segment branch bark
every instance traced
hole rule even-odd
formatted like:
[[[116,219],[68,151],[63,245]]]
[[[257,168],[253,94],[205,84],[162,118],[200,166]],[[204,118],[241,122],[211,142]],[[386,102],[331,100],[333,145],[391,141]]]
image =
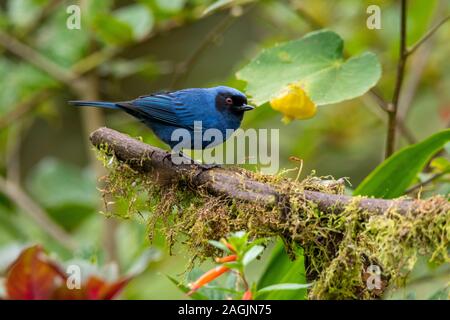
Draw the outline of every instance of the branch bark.
[[[194,172],[192,183],[194,188],[201,186],[205,188],[211,195],[224,196],[235,199],[271,206],[276,205],[288,196],[281,194],[271,185],[248,178],[245,174],[224,168],[215,168],[207,170],[196,164],[184,164],[176,165],[171,161],[169,152],[163,150],[144,143],[114,130],[104,127],[93,132],[90,137],[92,144],[98,148],[106,145],[114,154],[119,161],[127,163],[135,170],[143,174],[153,174],[160,180],[166,181],[170,180],[174,181],[182,179],[186,174]],[[372,214],[383,214],[389,210],[394,209],[401,214],[406,214],[410,212],[418,212],[427,203],[423,200],[396,199],[392,200],[368,198],[359,198],[358,204],[361,209]],[[356,198],[349,196],[324,193],[306,190],[302,194],[304,199],[313,203],[323,212],[341,212]]]
[[[407,47],[406,43],[407,39],[407,0],[401,0],[400,17],[400,40],[399,57],[397,67],[397,72],[395,86],[393,95],[392,102],[388,111],[388,129],[386,141],[386,151],[385,158],[387,158],[393,154],[395,150],[396,138],[396,131],[398,119],[397,118],[397,114],[399,102],[405,71],[406,62],[408,55]]]

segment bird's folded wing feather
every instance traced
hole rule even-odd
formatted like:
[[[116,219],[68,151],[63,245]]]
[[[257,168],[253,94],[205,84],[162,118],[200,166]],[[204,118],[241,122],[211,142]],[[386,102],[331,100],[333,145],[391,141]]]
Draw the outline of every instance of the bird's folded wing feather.
[[[157,94],[140,97],[127,103],[123,103],[119,104],[119,107],[139,118],[143,121],[151,119],[152,120],[176,127],[193,128],[193,123],[195,119],[195,116],[187,106],[174,96],[169,93]]]

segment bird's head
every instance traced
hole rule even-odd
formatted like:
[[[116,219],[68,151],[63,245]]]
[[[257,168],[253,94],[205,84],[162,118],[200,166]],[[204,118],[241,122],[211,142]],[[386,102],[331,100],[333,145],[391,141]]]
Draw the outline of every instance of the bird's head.
[[[247,97],[243,93],[236,89],[229,87],[223,86],[212,88],[215,92],[215,101],[216,109],[222,112],[230,112],[234,114],[242,116],[245,111],[253,110],[255,108],[247,104]]]

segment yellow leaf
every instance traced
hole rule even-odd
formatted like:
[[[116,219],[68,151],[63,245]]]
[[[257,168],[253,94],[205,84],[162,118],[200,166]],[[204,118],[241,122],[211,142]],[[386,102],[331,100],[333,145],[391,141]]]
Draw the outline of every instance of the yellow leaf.
[[[307,119],[312,117],[316,114],[317,108],[313,101],[309,97],[300,85],[299,83],[290,84],[284,89],[275,97],[270,100],[270,103],[273,109],[279,111],[284,115],[283,122],[287,123],[295,119]]]

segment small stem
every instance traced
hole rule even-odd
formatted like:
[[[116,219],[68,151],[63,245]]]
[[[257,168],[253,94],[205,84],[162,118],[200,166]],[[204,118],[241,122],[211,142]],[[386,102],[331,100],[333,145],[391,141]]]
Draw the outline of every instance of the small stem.
[[[389,106],[388,113],[388,127],[385,158],[388,158],[394,152],[395,148],[396,137],[397,117],[397,113],[400,95],[403,82],[407,57],[406,41],[407,39],[407,0],[401,0],[400,37],[400,47],[399,58],[397,66],[397,74],[395,87],[392,102]]]
[[[0,118],[0,130],[12,124],[25,115],[31,110],[36,107],[40,105],[40,103],[50,97],[50,90],[44,89],[42,91],[38,91],[30,95],[30,97],[18,103],[12,107],[10,112]]]
[[[250,289],[248,282],[246,279],[246,278],[243,271],[240,271],[239,274],[244,286],[244,290],[246,291]]]
[[[76,78],[76,75],[69,70],[62,67],[47,58],[37,51],[25,44],[16,39],[5,32],[0,30],[0,45],[31,64],[45,72],[55,79],[71,87],[73,82]]]
[[[408,56],[412,54],[426,41],[431,37],[432,37],[437,30],[443,25],[447,22],[450,21],[450,15],[444,18],[429,30],[428,29],[427,33],[407,50],[406,55]]]
[[[323,26],[321,22],[320,22],[313,16],[307,11],[304,9],[303,5],[298,4],[291,0],[291,4],[299,17],[303,19],[312,29],[319,29],[323,28]]]
[[[427,185],[443,176],[450,172],[442,172],[432,176],[426,180],[420,183],[413,186],[404,192],[406,193],[404,194],[408,194],[414,191]]]

